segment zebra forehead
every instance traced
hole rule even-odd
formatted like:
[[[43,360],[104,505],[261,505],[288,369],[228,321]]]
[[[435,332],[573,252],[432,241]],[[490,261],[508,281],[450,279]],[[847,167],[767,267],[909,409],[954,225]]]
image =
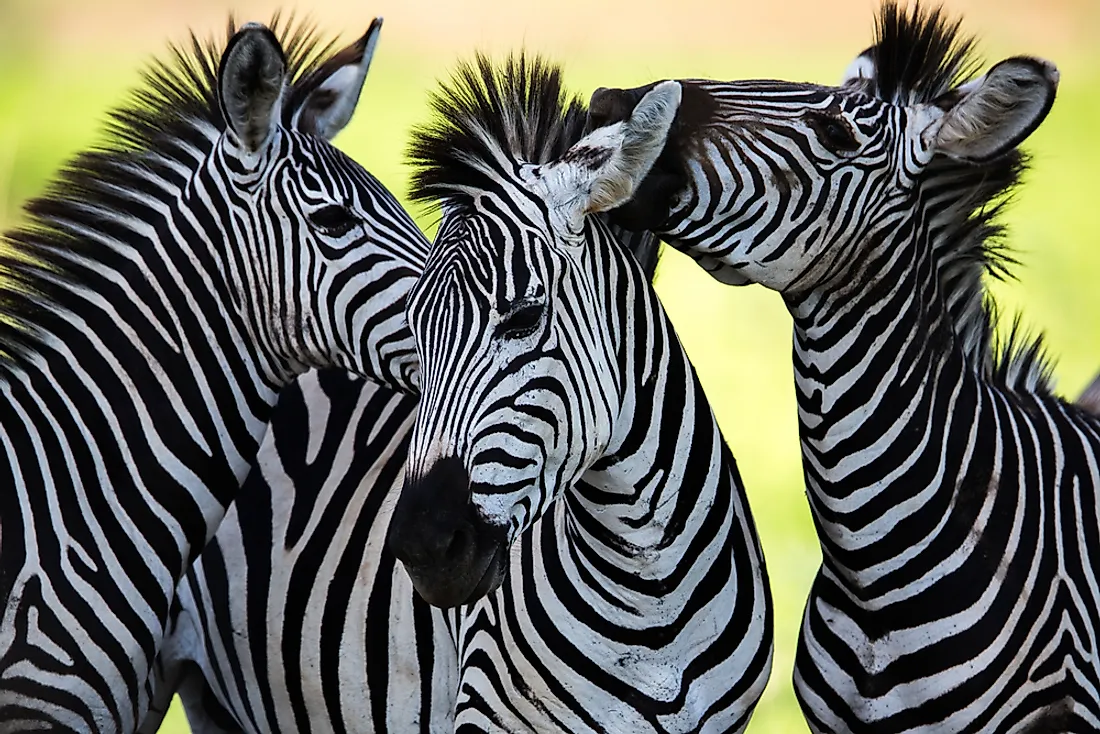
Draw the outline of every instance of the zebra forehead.
[[[716,82],[705,80],[683,80],[683,99],[672,137],[682,139],[722,120],[730,113],[730,106],[742,101],[757,113],[781,115],[799,107],[839,103],[847,106],[870,103],[869,97],[888,104],[903,106],[932,102],[974,77],[979,61],[975,52],[975,38],[961,32],[961,20],[949,18],[940,7],[929,9],[916,3],[904,9],[893,2],[885,2],[877,19],[873,45],[859,55],[846,76],[853,81],[839,88],[814,84],[767,80]]]

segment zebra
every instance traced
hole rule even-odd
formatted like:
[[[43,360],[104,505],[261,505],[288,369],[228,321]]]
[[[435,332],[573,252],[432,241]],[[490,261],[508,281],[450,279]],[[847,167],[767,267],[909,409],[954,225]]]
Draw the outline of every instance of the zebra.
[[[344,49],[320,42],[312,28],[276,20],[270,25],[229,23],[227,40],[174,46],[171,60],[152,66],[132,102],[113,113],[108,142],[72,161],[48,193],[28,204],[29,222],[0,241],[0,482],[0,549],[0,730],[134,731],[148,706],[150,666],[163,637],[176,585],[217,527],[249,468],[280,389],[311,367],[339,367],[402,390],[416,390],[416,354],[403,314],[403,299],[425,262],[429,242],[380,183],[328,143],[353,114],[381,28],[377,18],[363,37]]]
[[[1076,401],[1077,405],[1094,414],[1100,415],[1100,375],[1097,375],[1083,391]]]
[[[458,672],[455,644],[445,614],[422,601],[382,542],[403,476],[416,398],[335,369],[304,374],[283,391],[250,472],[217,532],[179,585],[166,636],[154,669],[154,702],[140,732],[156,733],[174,694],[179,695],[193,732],[334,731],[439,731],[453,728]],[[658,250],[655,238],[609,227],[637,258],[648,279],[655,274]]]
[[[1100,728],[1100,590],[1093,560],[1100,551],[1100,418],[1055,396],[1042,341],[1013,328],[1008,337],[996,337],[997,312],[981,280],[1009,268],[998,217],[1004,197],[1016,184],[1026,162],[1017,146],[1042,122],[1054,101],[1059,74],[1053,64],[1033,57],[1009,57],[975,78],[974,40],[938,7],[901,9],[887,2],[878,18],[876,43],[856,59],[837,88],[772,81],[682,81],[683,101],[664,153],[620,221],[655,230],[725,283],[760,283],[780,293],[793,318],[795,382],[805,483],[824,558],[805,609],[793,675],[796,693],[811,729],[820,732],[1095,731]],[[650,87],[596,91],[591,102],[593,129],[626,118]]]
[[[567,131],[585,124],[581,104],[563,100],[556,76],[543,62],[514,57],[499,66],[479,56],[433,97],[434,121],[414,132],[410,156],[414,168],[412,197],[439,205],[442,219],[424,270],[409,296],[406,311],[420,361],[421,401],[411,434],[405,480],[391,517],[387,543],[422,598],[449,611],[460,669],[454,728],[479,731],[743,731],[768,679],[772,657],[772,612],[764,561],[740,478],[692,367],[644,274],[595,215],[626,202],[662,148],[681,94],[678,83],[657,85],[625,121],[578,139]]]
[[[453,731],[462,684],[457,649],[463,645],[466,677],[485,674],[480,657],[457,633],[483,627],[486,614],[523,618],[527,612],[518,596],[502,596],[447,613],[426,604],[413,590],[408,576],[382,543],[403,477],[415,399],[329,370],[302,378],[283,393],[255,464],[229,514],[180,587],[169,635],[158,659],[158,703],[142,731],[155,732],[172,693],[179,692],[193,731]],[[499,114],[514,113],[516,126],[532,114],[541,126],[529,129],[530,158],[550,163],[580,140],[585,112],[576,101],[564,102],[560,68],[521,60],[506,66],[515,76],[498,79],[491,66],[480,67],[486,86],[508,101]],[[609,228],[637,258],[644,276],[652,279],[657,263],[657,241],[650,237]],[[498,638],[487,652],[509,664],[529,666],[524,648]],[[514,691],[490,702],[494,711],[533,705]],[[519,538],[515,555],[543,553],[533,540],[542,522]],[[554,670],[532,672],[525,685],[537,693],[553,686],[537,678],[559,674]],[[524,720],[535,729],[585,729],[535,717]],[[595,705],[585,698],[569,702],[581,710],[605,705],[605,692]],[[525,83],[541,91],[537,98],[522,96]],[[496,635],[491,626],[480,633]]]

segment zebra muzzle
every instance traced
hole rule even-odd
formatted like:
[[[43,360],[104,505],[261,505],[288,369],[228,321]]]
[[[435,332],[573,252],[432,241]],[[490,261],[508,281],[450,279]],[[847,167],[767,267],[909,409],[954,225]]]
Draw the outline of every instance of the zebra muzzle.
[[[403,564],[418,593],[431,605],[446,608],[472,602],[496,589],[504,579],[508,554],[506,528],[489,524],[479,517],[470,501],[470,478],[461,459],[450,457],[437,461],[423,477],[407,479],[391,519],[387,540],[388,547]]]

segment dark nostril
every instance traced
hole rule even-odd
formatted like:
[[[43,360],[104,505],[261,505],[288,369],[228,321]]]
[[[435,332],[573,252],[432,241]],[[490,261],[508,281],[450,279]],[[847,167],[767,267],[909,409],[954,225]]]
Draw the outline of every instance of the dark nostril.
[[[449,563],[453,563],[462,559],[467,556],[474,545],[474,541],[472,528],[465,523],[455,528],[454,532],[444,551],[442,561]]]

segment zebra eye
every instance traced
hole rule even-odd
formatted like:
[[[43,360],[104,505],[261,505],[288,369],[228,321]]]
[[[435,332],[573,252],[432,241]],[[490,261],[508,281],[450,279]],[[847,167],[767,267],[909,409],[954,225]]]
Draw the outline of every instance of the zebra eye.
[[[858,148],[858,143],[847,123],[840,118],[824,114],[817,113],[809,115],[809,122],[823,147],[833,152],[852,151]]]
[[[530,303],[520,306],[508,313],[496,327],[496,336],[503,339],[516,340],[530,335],[535,332],[541,322],[544,309],[543,305],[539,303]]]
[[[337,238],[346,234],[359,224],[359,220],[351,210],[344,206],[338,205],[328,205],[316,211],[309,215],[309,221],[316,229],[329,236]]]

